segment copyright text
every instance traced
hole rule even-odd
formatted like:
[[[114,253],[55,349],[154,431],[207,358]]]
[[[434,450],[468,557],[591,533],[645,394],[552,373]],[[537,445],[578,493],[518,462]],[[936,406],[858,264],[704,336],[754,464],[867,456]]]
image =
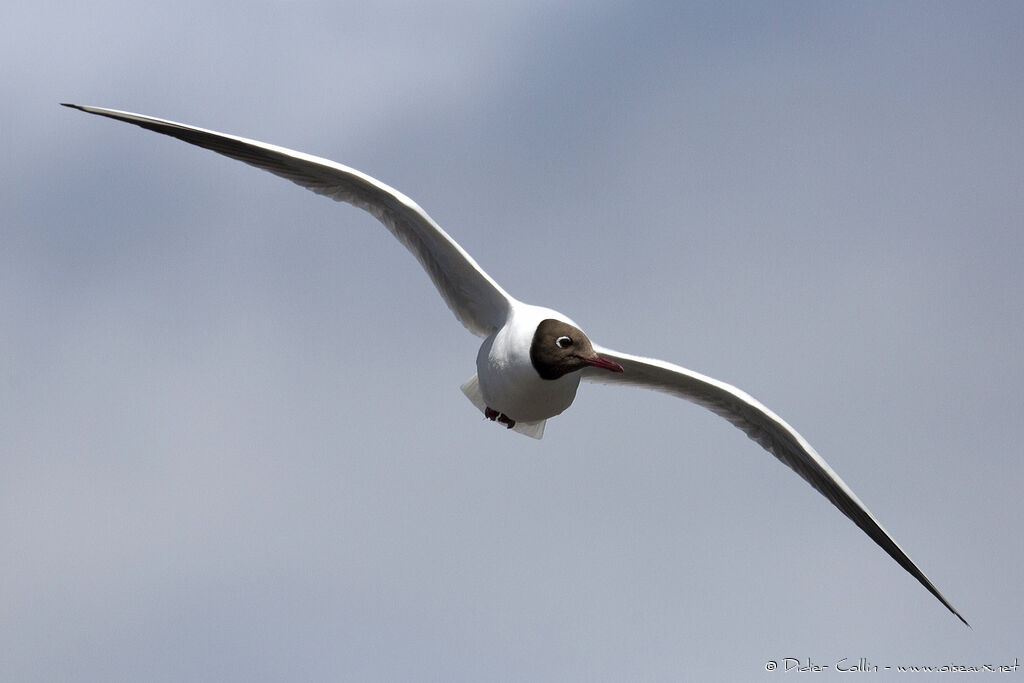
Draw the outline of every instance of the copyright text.
[[[1013,673],[1019,670],[1020,664],[1016,656],[1011,664],[1001,664],[989,663],[973,665],[953,663],[946,663],[930,665],[886,665],[874,663],[865,657],[853,658],[842,658],[826,663],[814,660],[810,657],[803,658],[783,657],[784,658],[767,660],[764,665],[765,671],[794,672],[798,673],[833,671],[847,673],[905,672],[909,673],[926,672],[944,672]]]

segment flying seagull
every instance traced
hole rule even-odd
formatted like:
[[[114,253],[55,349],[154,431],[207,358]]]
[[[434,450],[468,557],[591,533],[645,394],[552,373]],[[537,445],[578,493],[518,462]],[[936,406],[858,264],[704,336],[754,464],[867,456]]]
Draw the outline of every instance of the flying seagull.
[[[321,158],[270,144],[138,114],[66,103],[68,107],[130,123],[213,151],[278,175],[317,193],[359,207],[376,217],[418,260],[457,319],[470,331],[484,339],[476,358],[476,373],[460,389],[488,419],[531,437],[542,438],[546,420],[563,412],[572,404],[581,380],[636,386],[670,394],[698,404],[722,416],[779,459],[835,505],[963,623],[969,625],[877,521],[860,500],[802,436],[766,406],[736,387],[668,362],[615,351],[592,342],[576,323],[556,310],[522,303],[505,292],[460,246],[411,199],[387,185],[355,169]]]

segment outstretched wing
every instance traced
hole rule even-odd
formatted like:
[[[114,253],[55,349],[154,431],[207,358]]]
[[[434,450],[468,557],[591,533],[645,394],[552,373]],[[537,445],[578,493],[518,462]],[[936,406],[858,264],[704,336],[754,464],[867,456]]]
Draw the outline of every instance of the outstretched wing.
[[[703,406],[728,420],[793,470],[837,507],[965,624],[969,625],[885,530],[853,492],[810,445],[805,439],[777,415],[748,394],[730,385],[670,363],[622,353],[594,345],[595,350],[601,355],[617,362],[624,368],[624,372],[618,373],[587,369],[583,370],[584,379],[592,382],[633,385],[671,394]]]
[[[70,104],[63,105],[126,122],[200,146],[278,175],[315,192],[358,207],[375,216],[419,261],[450,308],[462,324],[474,334],[485,337],[505,322],[511,298],[478,264],[413,201],[403,194],[366,174],[329,160],[269,144],[142,115],[107,109]]]

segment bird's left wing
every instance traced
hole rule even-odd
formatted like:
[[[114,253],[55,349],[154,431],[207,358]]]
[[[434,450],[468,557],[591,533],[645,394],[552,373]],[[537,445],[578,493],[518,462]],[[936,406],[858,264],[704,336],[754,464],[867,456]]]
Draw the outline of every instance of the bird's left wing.
[[[965,624],[969,625],[892,538],[852,491],[801,435],[777,415],[747,393],[728,384],[667,362],[622,353],[594,345],[597,353],[620,364],[625,370],[620,374],[590,368],[583,370],[583,378],[591,382],[632,385],[667,393],[701,405],[728,420],[793,470],[839,509]]]
[[[219,153],[278,175],[315,192],[358,207],[373,215],[417,258],[452,311],[468,330],[484,338],[504,324],[512,299],[480,266],[411,199],[385,184],[361,172],[329,160],[265,143],[157,118],[121,111],[70,104],[64,106],[130,123]]]

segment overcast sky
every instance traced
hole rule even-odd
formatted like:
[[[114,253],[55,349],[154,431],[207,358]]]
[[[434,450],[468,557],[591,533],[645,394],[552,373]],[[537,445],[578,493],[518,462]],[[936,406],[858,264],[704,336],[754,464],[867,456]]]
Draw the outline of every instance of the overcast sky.
[[[0,256],[0,666],[8,681],[583,681],[778,680],[795,658],[827,668],[814,681],[850,666],[997,666],[1023,660],[1021,392],[1024,374],[1024,4],[1008,3],[194,2],[100,2],[6,3],[0,11],[2,236]],[[974,628],[968,630],[820,495],[723,419],[677,398],[589,384],[539,443],[485,421],[457,388],[473,372],[478,340],[461,328],[411,256],[370,216],[238,163],[144,130],[59,107],[61,101],[127,109],[291,147],[352,165],[411,195],[515,297],[569,314],[600,344],[678,363],[744,388],[786,419],[824,456]]]

